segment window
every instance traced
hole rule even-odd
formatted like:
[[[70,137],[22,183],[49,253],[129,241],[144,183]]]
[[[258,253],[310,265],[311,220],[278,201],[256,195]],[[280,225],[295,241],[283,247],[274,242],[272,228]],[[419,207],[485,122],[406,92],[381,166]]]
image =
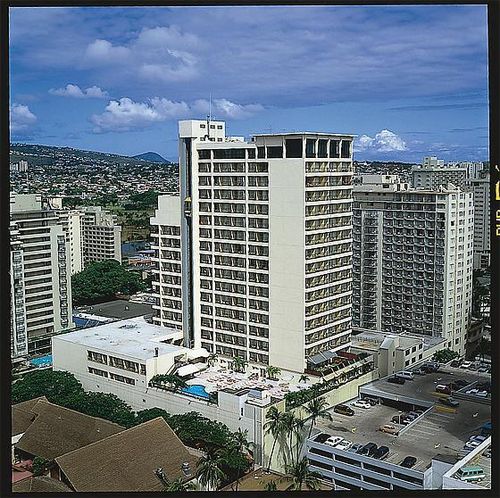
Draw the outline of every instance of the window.
[[[257,157],[260,158],[265,158],[265,147],[257,147]]]
[[[331,140],[330,143],[330,158],[340,158],[340,140]]]
[[[281,146],[268,146],[267,149],[267,158],[282,158],[283,156],[283,147]]]
[[[214,159],[245,159],[245,149],[234,149],[230,148],[232,149],[217,149],[213,151],[214,153]]]
[[[248,154],[248,158],[251,159],[255,159],[256,157],[256,150],[254,149],[247,149]]]
[[[307,139],[306,142],[306,157],[309,158],[314,158],[316,157],[315,150],[315,140],[313,139]]]
[[[285,140],[286,150],[286,157],[289,158],[300,158],[303,156],[302,145],[302,139],[287,139]]]
[[[317,157],[320,158],[326,158],[328,155],[327,147],[328,141],[325,139],[320,139],[318,142],[318,152]]]
[[[209,150],[200,150],[198,151],[199,159],[210,159],[211,157],[211,151]]]
[[[349,158],[351,154],[351,141],[346,140],[342,140],[341,147],[341,157],[344,158]]]

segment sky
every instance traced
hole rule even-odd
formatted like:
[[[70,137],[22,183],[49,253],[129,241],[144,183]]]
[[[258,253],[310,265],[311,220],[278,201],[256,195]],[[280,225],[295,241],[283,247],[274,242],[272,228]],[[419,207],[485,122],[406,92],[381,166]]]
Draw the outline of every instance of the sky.
[[[358,160],[391,160],[421,162],[423,156],[433,155],[448,161],[488,160],[487,6],[280,6],[258,7],[19,7],[10,9],[10,103],[11,141],[71,147],[128,155],[154,151],[171,160],[177,160],[177,121],[181,119],[205,119],[211,106],[213,119],[226,120],[229,135],[248,137],[255,133],[291,131],[315,131],[356,134],[354,158]]]

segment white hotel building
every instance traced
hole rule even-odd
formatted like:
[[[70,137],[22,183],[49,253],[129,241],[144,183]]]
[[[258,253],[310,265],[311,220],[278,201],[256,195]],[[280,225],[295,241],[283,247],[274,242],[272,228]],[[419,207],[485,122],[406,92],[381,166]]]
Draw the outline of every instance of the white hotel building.
[[[161,196],[159,206],[151,221],[157,266],[155,287],[158,313],[155,323],[183,330],[185,347],[202,347],[221,356],[239,356],[254,364],[270,365],[301,373],[306,367],[308,358],[322,351],[337,351],[349,348],[351,331],[352,235],[352,135],[301,132],[256,135],[249,142],[225,136],[225,123],[221,121],[192,120],[179,122],[180,196]]]
[[[354,187],[354,258],[353,325],[358,328],[395,333],[406,333],[445,338],[445,346],[464,355],[467,332],[470,320],[472,292],[473,242],[473,195],[455,188],[433,190],[421,189],[409,189],[407,184],[400,183],[399,177],[391,175],[362,175],[358,180],[363,182]]]

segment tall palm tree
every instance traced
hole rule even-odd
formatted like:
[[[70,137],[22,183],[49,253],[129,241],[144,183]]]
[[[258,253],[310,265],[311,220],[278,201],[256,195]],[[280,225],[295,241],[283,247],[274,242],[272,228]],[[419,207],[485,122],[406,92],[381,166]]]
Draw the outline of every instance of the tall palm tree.
[[[299,382],[303,382],[305,383],[309,380],[309,376],[305,374],[302,374],[299,379]]]
[[[333,420],[332,416],[328,410],[328,403],[324,397],[313,398],[307,405],[303,406],[310,417],[311,423],[308,438],[311,436],[312,430],[318,419],[322,418],[330,421]]]
[[[293,430],[294,435],[296,440],[295,445],[296,456],[296,460],[298,463],[300,453],[305,436],[304,431],[306,420],[299,418],[295,418]]]
[[[216,490],[219,486],[222,480],[226,478],[226,476],[222,469],[224,461],[219,452],[209,451],[198,461],[196,475],[201,486],[205,487],[209,491]]]
[[[275,407],[277,406],[272,406],[268,411],[266,415],[266,421],[264,425],[265,432],[272,435],[274,439],[268,463],[267,472],[269,472],[272,460],[272,458],[278,438],[281,436],[282,426],[282,413]]]
[[[249,451],[252,444],[248,440],[248,430],[242,431],[240,427],[237,432],[234,433],[233,441],[234,447],[237,453],[247,456]],[[237,469],[238,477],[236,483],[235,490],[238,491],[241,470],[239,466]]]
[[[276,481],[272,480],[271,480],[264,485],[264,490],[267,491],[277,491],[277,486]]]
[[[248,362],[243,358],[239,356],[237,356],[233,358],[232,362],[232,366],[235,371],[240,372],[244,372],[245,368],[248,364]]]
[[[287,452],[283,456],[285,465],[287,465],[286,458],[287,453],[290,457],[290,464],[293,464],[294,460],[293,447],[293,440],[296,433],[296,429],[299,419],[291,412],[286,412],[282,414],[282,418],[281,425],[282,425],[281,434],[282,449]]]
[[[290,490],[301,491],[304,486],[309,490],[318,490],[320,482],[319,479],[321,476],[320,474],[309,470],[309,465],[308,460],[305,456],[303,459],[294,464],[287,466],[286,471],[292,480],[291,485],[286,489]]]
[[[172,481],[169,481],[167,485],[164,489],[164,491],[171,492],[183,492],[192,491],[196,490],[196,485],[191,481],[186,481],[181,477],[180,477]]]

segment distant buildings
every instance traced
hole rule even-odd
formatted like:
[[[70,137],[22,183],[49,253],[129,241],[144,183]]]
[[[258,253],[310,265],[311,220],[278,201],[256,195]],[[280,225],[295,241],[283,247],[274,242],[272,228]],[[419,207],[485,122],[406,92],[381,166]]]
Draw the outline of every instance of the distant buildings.
[[[466,184],[468,168],[461,166],[445,166],[443,160],[438,160],[434,157],[425,157],[422,166],[416,166],[412,168],[412,187],[419,189],[436,190],[441,186],[447,187],[448,183],[452,183],[456,187],[464,188]]]
[[[11,249],[11,306],[12,320],[11,335],[12,339],[11,352],[13,357],[32,354],[50,347],[50,336],[73,327],[71,320],[72,310],[70,276],[70,257],[63,230],[55,213],[42,207],[41,195],[32,194],[22,195],[11,193],[11,222],[10,227]]]
[[[470,320],[472,292],[473,218],[472,194],[462,192],[458,189],[423,190],[410,189],[395,176],[365,175],[362,179],[363,183],[354,188],[353,221],[354,228],[353,291],[353,325],[360,328],[393,333],[405,332],[444,338],[446,347],[463,354],[465,350],[466,335]]]
[[[20,160],[20,161],[11,165],[11,169],[12,171],[21,173],[22,172],[27,172],[28,170],[29,165],[27,161],[23,160]]]
[[[157,253],[157,271],[158,323],[183,329],[186,345],[202,346],[211,352],[228,357],[241,357],[252,363],[275,366],[294,371],[304,371],[309,358],[323,351],[339,351],[349,348],[351,328],[351,276],[352,225],[351,216],[352,136],[310,132],[255,135],[248,144],[239,138],[226,137],[224,121],[192,121],[179,122],[180,182],[180,197],[160,197],[158,210],[151,220]]]

